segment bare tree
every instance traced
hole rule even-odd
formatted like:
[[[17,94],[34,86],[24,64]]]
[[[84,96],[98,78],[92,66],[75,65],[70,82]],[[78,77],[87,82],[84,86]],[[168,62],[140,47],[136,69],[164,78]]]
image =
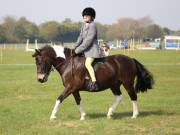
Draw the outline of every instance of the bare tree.
[[[2,25],[5,29],[6,31],[6,36],[8,41],[11,42],[16,42],[16,37],[13,35],[15,28],[17,20],[16,21],[15,17],[11,16],[8,16],[4,18],[4,21]]]
[[[144,32],[144,28],[145,28],[153,24],[153,20],[148,16],[138,19],[128,18],[120,18],[117,23],[113,24],[109,29],[106,34],[107,38],[112,40],[115,39],[128,39],[132,38],[137,39],[143,38]]]

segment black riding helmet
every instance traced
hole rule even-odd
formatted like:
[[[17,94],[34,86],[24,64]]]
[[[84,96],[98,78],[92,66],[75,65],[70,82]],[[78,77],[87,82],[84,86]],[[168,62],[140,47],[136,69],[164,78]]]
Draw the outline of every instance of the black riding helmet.
[[[82,13],[82,16],[88,15],[94,18],[96,17],[96,13],[94,9],[90,7],[88,7],[84,9]]]

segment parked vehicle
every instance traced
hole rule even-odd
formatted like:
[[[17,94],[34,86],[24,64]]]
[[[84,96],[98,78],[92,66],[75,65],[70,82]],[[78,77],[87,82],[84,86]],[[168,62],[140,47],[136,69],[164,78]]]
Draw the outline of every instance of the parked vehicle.
[[[110,42],[108,42],[107,45],[108,45],[110,49],[117,49],[117,46]]]
[[[128,46],[128,41],[127,40],[123,40],[121,43],[120,49],[121,48],[126,49],[130,48]]]

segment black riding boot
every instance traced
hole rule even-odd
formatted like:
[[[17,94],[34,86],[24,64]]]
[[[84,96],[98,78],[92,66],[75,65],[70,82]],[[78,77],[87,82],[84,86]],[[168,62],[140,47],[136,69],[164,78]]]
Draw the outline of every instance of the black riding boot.
[[[96,82],[91,82],[90,86],[89,90],[90,88],[90,91],[98,91],[99,90],[98,86]]]

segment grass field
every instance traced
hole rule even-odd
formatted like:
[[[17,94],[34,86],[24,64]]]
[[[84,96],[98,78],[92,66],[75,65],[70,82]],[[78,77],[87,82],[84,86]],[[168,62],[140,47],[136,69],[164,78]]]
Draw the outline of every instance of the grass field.
[[[3,58],[0,65],[0,135],[121,135],[179,135],[180,133],[180,51],[136,51],[130,52],[129,56],[136,58],[145,65],[154,75],[156,82],[153,90],[148,91],[148,93],[138,94],[138,101],[140,109],[140,116],[136,119],[131,119],[132,111],[132,106],[129,97],[122,86],[123,99],[117,108],[113,117],[110,121],[106,118],[106,114],[109,107],[114,99],[114,97],[110,91],[105,91],[100,93],[94,94],[83,92],[81,94],[84,107],[87,114],[85,121],[79,121],[80,116],[78,107],[76,105],[72,96],[68,97],[61,106],[57,114],[57,120],[53,122],[48,121],[56,99],[62,91],[63,87],[61,81],[57,72],[51,73],[48,83],[41,84],[36,81],[36,68],[30,52],[29,54],[20,49],[12,50],[14,49],[3,50]],[[124,53],[120,51],[114,51],[110,52],[113,54]]]

